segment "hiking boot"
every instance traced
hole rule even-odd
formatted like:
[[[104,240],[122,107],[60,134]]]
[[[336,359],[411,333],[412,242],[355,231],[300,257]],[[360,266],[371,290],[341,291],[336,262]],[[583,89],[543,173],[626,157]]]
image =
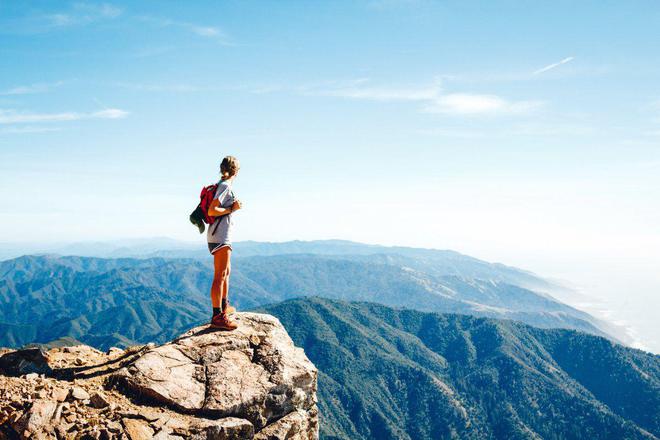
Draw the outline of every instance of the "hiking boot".
[[[234,321],[230,319],[227,313],[221,313],[214,316],[211,321],[210,327],[215,329],[230,330],[228,331],[234,330],[238,328],[238,324]]]
[[[225,312],[227,315],[232,314],[236,312],[236,308],[228,304],[227,303],[225,310]]]

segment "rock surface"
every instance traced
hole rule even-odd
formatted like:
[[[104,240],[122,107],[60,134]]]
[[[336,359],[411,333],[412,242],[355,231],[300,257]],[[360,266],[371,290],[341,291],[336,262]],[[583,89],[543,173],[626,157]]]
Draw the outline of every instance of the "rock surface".
[[[31,348],[18,351],[5,353],[0,358],[0,370],[10,375],[20,375],[24,374],[33,376],[42,373],[46,374],[51,373],[51,369],[47,362],[46,354],[43,350],[36,348]]]
[[[55,348],[47,352],[19,351],[0,352],[0,440],[12,438],[57,439],[221,439],[278,439],[305,440],[318,438],[318,413],[316,403],[317,370],[300,348],[296,348],[278,320],[270,315],[239,313],[235,316],[241,327],[233,332],[216,331],[204,326],[192,329],[171,342],[157,347],[150,345],[103,353],[86,346]]]

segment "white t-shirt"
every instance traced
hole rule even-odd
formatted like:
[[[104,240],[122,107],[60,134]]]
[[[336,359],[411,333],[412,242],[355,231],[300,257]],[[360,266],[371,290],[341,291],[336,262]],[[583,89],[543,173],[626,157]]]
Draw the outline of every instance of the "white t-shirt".
[[[207,242],[220,245],[231,244],[232,227],[233,225],[232,214],[227,214],[216,218],[215,222],[208,227],[207,232]],[[219,206],[223,208],[230,208],[236,199],[232,190],[232,185],[231,181],[225,181],[221,180],[218,185],[214,199],[219,200]]]

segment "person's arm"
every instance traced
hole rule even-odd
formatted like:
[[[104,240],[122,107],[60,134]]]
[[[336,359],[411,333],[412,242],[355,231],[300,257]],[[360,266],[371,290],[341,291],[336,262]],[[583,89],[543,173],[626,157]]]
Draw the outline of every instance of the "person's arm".
[[[228,208],[224,208],[220,206],[220,202],[218,199],[214,199],[209,207],[208,211],[208,215],[212,217],[217,217],[221,216],[226,215],[232,212],[232,207]]]
[[[214,199],[209,207],[208,215],[213,217],[217,217],[229,214],[241,208],[241,202],[236,199],[230,208],[224,208],[218,205],[221,203],[218,199]]]

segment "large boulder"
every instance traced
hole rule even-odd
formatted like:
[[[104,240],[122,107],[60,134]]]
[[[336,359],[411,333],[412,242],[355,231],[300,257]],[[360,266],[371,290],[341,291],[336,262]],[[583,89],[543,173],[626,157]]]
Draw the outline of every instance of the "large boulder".
[[[207,326],[194,328],[169,343],[148,350],[129,365],[116,373],[115,378],[123,392],[132,397],[146,398],[186,413],[212,418],[235,417],[248,420],[257,433],[269,425],[289,416],[307,419],[302,435],[294,438],[315,438],[317,434],[316,390],[317,370],[301,349],[296,347],[279,321],[270,315],[251,313],[239,313],[235,315],[240,327],[232,332],[211,329]]]
[[[29,348],[5,353],[0,356],[0,374],[11,376],[18,376],[26,374],[48,374],[53,373],[49,365],[46,352],[39,348]]]
[[[318,438],[318,415],[316,401],[317,371],[300,348],[296,348],[278,320],[269,315],[238,313],[240,328],[232,332],[211,330],[207,326],[195,328],[171,342],[158,347],[151,344],[103,353],[86,346],[54,348],[48,351],[13,351],[2,354],[4,368],[0,373],[0,440],[7,438],[37,439],[88,438],[224,440],[260,439],[265,440],[309,440]]]

